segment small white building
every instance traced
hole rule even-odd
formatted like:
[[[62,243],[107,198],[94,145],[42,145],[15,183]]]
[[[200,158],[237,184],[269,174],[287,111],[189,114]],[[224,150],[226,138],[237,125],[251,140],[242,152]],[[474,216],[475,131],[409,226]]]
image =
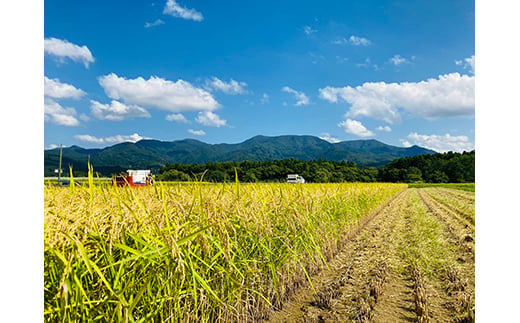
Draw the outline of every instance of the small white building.
[[[299,174],[291,174],[287,175],[287,183],[305,183],[305,181],[303,177],[298,175]]]

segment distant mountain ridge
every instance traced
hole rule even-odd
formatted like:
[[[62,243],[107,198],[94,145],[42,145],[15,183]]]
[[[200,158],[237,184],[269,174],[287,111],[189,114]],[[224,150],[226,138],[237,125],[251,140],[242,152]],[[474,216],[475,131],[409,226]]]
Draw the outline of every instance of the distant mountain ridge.
[[[332,143],[313,136],[304,136],[288,135],[271,137],[259,135],[240,143],[234,144],[209,144],[193,139],[186,139],[168,142],[156,140],[142,140],[135,143],[128,142],[116,144],[107,148],[86,149],[76,146],[63,148],[62,166],[68,174],[68,166],[72,165],[74,170],[86,171],[88,158],[96,170],[104,174],[115,173],[131,168],[150,169],[156,171],[167,163],[199,163],[249,160],[254,161],[276,160],[293,158],[303,160],[315,160],[319,159],[341,161],[352,161],[359,165],[378,167],[387,164],[396,158],[437,153],[434,151],[417,146],[407,147],[399,147],[388,145],[376,140],[357,140]],[[54,176],[54,169],[58,168],[59,156],[59,148],[44,151],[45,176]]]

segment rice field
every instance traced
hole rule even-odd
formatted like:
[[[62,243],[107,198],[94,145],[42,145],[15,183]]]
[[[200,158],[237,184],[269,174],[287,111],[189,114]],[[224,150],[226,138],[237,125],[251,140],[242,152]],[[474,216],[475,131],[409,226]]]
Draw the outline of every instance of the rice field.
[[[313,277],[313,286],[304,286],[285,304],[283,309],[273,311],[269,322],[475,322],[475,260],[474,193],[451,188],[436,187],[409,188],[401,192],[384,207],[374,214],[351,238],[323,271]]]
[[[109,321],[132,322],[165,321],[199,321],[203,322],[258,321],[268,318],[270,312],[277,309],[303,284],[312,285],[311,276],[328,267],[328,263],[343,247],[349,232],[406,188],[406,184],[356,183],[328,184],[266,184],[222,183],[218,184],[188,183],[159,184],[138,189],[95,184],[90,177],[82,187],[45,186],[44,224],[45,252],[44,260],[45,298],[45,321]]]

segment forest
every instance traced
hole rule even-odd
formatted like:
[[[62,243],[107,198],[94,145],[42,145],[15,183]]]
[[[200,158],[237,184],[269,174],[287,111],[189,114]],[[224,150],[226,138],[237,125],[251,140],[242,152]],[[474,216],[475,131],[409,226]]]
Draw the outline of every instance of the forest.
[[[384,182],[415,182],[438,183],[470,183],[475,182],[475,151],[458,153],[451,152],[428,155],[421,155],[396,159],[389,164],[380,168],[378,174],[378,180]]]
[[[201,164],[167,164],[160,169],[156,179],[166,181],[190,181],[227,182],[235,180],[235,170],[240,182],[285,182],[288,174],[298,174],[305,178],[306,182],[316,183],[335,182],[395,182],[412,183],[416,182],[435,183],[466,183],[475,181],[475,151],[459,153],[450,152],[427,155],[420,155],[412,157],[399,158],[380,168],[359,166],[353,162],[345,161],[329,161],[320,159],[305,161],[294,159],[288,159],[269,161],[215,162],[209,162]]]

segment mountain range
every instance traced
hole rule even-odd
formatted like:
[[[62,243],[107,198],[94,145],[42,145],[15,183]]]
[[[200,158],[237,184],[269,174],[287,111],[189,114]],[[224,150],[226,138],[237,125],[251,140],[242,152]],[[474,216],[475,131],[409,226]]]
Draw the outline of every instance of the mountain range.
[[[319,159],[340,161],[342,160],[355,162],[359,166],[373,166],[377,167],[387,164],[396,158],[436,153],[435,151],[417,146],[404,148],[388,145],[376,140],[357,140],[332,143],[313,136],[302,136],[288,135],[272,137],[258,135],[241,143],[233,144],[210,144],[192,139],[187,139],[169,142],[154,140],[141,140],[135,143],[126,142],[100,149],[85,149],[75,145],[62,149],[62,166],[64,173],[68,175],[68,165],[72,166],[74,170],[87,171],[87,160],[91,163],[96,171],[104,175],[108,175],[132,169],[151,169],[154,173],[167,163],[199,163],[249,160],[254,161],[277,160],[293,158],[303,160],[315,160]],[[58,168],[60,148],[44,150],[44,176],[56,176],[54,170]]]

